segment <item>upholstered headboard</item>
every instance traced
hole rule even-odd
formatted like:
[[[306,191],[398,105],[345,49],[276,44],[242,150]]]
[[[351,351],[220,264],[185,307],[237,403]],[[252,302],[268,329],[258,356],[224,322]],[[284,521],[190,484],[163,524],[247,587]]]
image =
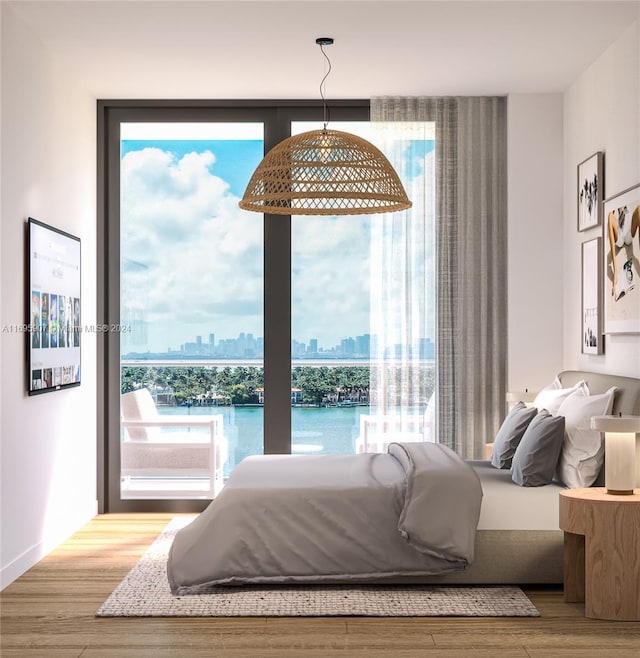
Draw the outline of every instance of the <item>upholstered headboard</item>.
[[[614,397],[613,415],[623,414],[640,415],[640,379],[615,375],[571,370],[557,373],[563,387],[569,387],[581,380],[585,380],[589,389],[590,394],[598,394],[606,391],[614,385],[620,389]]]

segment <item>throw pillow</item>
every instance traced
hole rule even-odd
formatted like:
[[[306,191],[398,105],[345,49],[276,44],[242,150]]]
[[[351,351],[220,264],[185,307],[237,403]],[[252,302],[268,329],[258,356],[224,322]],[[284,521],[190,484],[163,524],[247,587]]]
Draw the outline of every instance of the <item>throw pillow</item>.
[[[515,452],[512,462],[512,481],[521,486],[541,486],[551,483],[555,474],[563,442],[565,430],[565,418],[561,416],[552,416],[548,411],[543,409],[536,415],[528,426]]]
[[[604,445],[602,433],[590,429],[590,420],[592,416],[610,415],[613,405],[616,387],[612,387],[602,394],[588,396],[578,390],[562,402],[557,414],[565,417],[565,434],[558,464],[557,477],[569,488],[591,487],[596,480],[604,460]]]
[[[535,416],[538,411],[534,408],[528,408],[524,403],[519,402],[510,410],[502,424],[495,438],[492,450],[491,459],[491,464],[495,467],[501,469],[507,469],[511,467],[512,459],[518,445],[521,440],[528,425]]]
[[[538,410],[542,409],[546,409],[553,415],[559,414],[559,408],[563,401],[578,390],[583,392],[586,396],[590,394],[585,380],[581,380],[571,387],[565,388],[557,388],[555,383],[543,389],[539,392],[534,400],[533,404]]]

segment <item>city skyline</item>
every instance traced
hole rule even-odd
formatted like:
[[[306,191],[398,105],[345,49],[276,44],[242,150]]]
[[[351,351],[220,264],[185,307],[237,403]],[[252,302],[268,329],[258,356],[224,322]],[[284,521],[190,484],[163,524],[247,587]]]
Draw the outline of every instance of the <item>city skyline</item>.
[[[237,358],[242,359],[261,358],[264,354],[264,340],[262,336],[255,337],[252,332],[240,332],[236,338],[225,338],[217,340],[214,332],[209,332],[206,343],[201,335],[196,335],[195,340],[182,343],[178,349],[168,346],[165,352],[148,350],[144,352],[132,351],[123,353],[123,357],[143,358],[147,356],[193,357],[200,356],[215,358]],[[292,338],[291,355],[295,358],[314,358],[318,357],[339,358],[369,358],[375,350],[376,335],[364,334],[342,338],[339,344],[329,347],[319,345],[317,338],[310,338],[307,343]],[[419,358],[433,359],[435,354],[435,345],[430,337],[421,337],[417,346]],[[399,357],[403,353],[411,352],[411,348],[405,349],[400,345],[395,345],[385,350],[385,356]]]

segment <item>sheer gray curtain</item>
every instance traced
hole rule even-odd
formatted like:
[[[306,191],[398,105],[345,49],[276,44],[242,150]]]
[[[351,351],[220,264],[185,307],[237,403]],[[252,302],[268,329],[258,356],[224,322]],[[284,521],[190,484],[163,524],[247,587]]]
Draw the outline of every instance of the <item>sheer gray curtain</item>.
[[[408,211],[373,215],[369,219],[371,230],[370,305],[372,345],[370,414],[379,420],[385,418],[390,422],[384,429],[387,440],[414,440],[421,434],[426,435],[426,440],[434,440],[433,422],[426,421],[425,413],[434,390],[433,340],[435,336],[435,249],[434,226],[435,205],[434,184],[434,126],[432,122],[404,121],[400,125],[393,122],[378,122],[372,125],[372,138],[388,157],[400,177],[414,205]],[[386,445],[380,441],[377,449],[384,450]]]
[[[485,442],[492,440],[504,415],[505,403],[507,339],[506,332],[506,259],[507,237],[506,99],[502,97],[378,97],[371,100],[371,119],[375,136],[379,125],[395,126],[400,140],[403,122],[435,122],[435,181],[436,397],[437,439],[468,459],[482,459]]]

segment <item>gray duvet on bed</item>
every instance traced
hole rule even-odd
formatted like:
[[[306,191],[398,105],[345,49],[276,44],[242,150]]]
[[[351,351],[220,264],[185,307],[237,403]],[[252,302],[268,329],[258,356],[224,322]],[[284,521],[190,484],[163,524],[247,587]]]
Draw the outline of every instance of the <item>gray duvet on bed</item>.
[[[476,471],[447,447],[431,443],[390,444],[387,454],[331,455],[268,455],[245,458],[235,469],[221,493],[193,522],[177,533],[168,556],[167,573],[173,594],[196,593],[199,587],[208,585],[357,582],[397,575],[428,575],[463,569],[473,561],[474,541],[481,507],[482,489]]]

